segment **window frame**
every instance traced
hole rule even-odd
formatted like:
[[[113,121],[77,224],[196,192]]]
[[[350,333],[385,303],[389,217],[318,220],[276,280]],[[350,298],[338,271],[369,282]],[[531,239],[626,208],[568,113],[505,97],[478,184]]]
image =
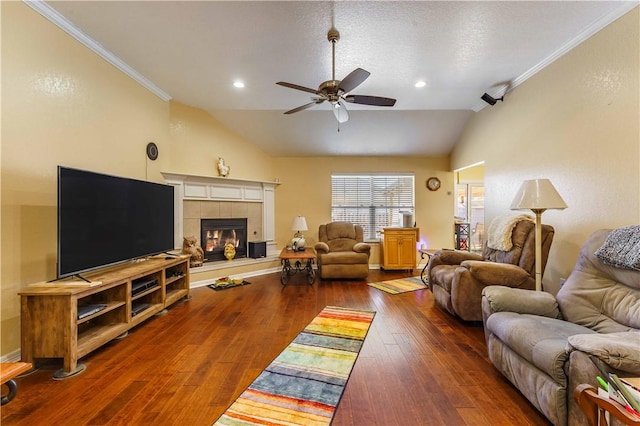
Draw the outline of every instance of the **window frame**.
[[[402,226],[402,212],[410,212],[415,218],[415,173],[411,172],[331,172],[331,221],[348,221],[362,226],[364,231],[364,241],[369,242],[375,242],[379,241],[382,229],[386,227]],[[394,200],[390,203],[382,198],[379,187],[383,186],[390,192],[389,186],[393,186],[395,179],[400,185],[400,192],[386,200]],[[349,190],[348,186],[352,186],[353,194],[347,194]],[[336,189],[341,186],[342,193],[336,193]],[[335,182],[341,178],[343,182]],[[346,179],[352,179],[351,183]]]

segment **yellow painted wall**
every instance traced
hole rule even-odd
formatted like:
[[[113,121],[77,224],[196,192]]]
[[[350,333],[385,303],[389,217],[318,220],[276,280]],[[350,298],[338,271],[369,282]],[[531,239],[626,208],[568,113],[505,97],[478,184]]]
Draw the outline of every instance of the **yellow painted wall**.
[[[271,159],[255,146],[228,131],[216,120],[203,111],[174,102],[165,102],[108,63],[21,2],[1,2],[2,52],[1,204],[1,238],[0,313],[1,323],[0,354],[6,355],[19,347],[19,291],[30,283],[55,278],[57,250],[57,166],[61,165],[139,179],[162,182],[161,170],[217,176],[215,165],[219,155],[232,167],[231,176],[244,179],[273,180]],[[153,141],[158,145],[160,155],[156,161],[147,160],[145,150],[147,143]]]
[[[462,184],[467,183],[479,183],[484,181],[484,165],[478,165],[472,167],[466,168],[457,172],[458,176],[457,178],[458,182]]]
[[[205,111],[172,101],[170,109],[171,114],[170,123],[171,149],[171,169],[166,171],[208,176],[218,176],[217,167],[218,156],[224,158],[226,165],[230,166],[230,178],[273,181],[274,175],[271,157],[252,144],[229,130],[217,120]]]
[[[507,211],[522,181],[526,179],[549,178],[568,204],[566,211],[550,210],[544,213],[542,222],[554,225],[556,232],[543,281],[545,288],[555,293],[559,287],[560,278],[568,276],[574,265],[583,241],[596,229],[640,224],[640,8],[636,8],[559,59],[505,96],[504,102],[485,108],[473,117],[452,154],[452,169],[485,160],[486,222]]]
[[[56,278],[57,238],[57,166],[62,165],[135,178],[161,181],[160,169],[168,166],[168,157],[161,154],[168,146],[168,105],[100,58],[21,2],[2,2],[2,44],[1,213],[1,353],[5,354],[19,348],[19,302],[18,291],[29,283]],[[160,149],[160,158],[151,164],[146,161],[145,148],[148,141],[154,141]]]
[[[274,159],[281,184],[277,191],[276,204],[276,237],[279,248],[287,244],[295,232],[290,229],[294,216],[300,215],[305,216],[309,230],[305,234],[308,244],[317,242],[319,225],[331,221],[331,172],[415,172],[416,210],[415,220],[420,230],[422,243],[429,247],[451,247],[453,243],[453,173],[449,172],[449,158],[393,157],[313,157],[293,158],[287,157]],[[426,187],[426,180],[432,176],[438,177],[442,183],[441,189],[432,193]],[[370,264],[379,264],[378,246],[374,246],[372,253]]]

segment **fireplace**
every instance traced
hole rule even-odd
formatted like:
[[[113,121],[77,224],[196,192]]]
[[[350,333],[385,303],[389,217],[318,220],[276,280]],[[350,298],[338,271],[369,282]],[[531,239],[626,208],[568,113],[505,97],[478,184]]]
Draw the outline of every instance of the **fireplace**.
[[[201,219],[201,246],[204,252],[205,260],[212,261],[226,260],[224,253],[224,247],[228,244],[233,244],[236,250],[235,258],[243,258],[247,257],[247,218],[218,218],[214,219]]]

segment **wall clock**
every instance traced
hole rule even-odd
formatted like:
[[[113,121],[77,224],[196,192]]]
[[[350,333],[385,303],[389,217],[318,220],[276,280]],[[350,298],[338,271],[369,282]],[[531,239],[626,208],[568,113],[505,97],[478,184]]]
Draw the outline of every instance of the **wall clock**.
[[[427,188],[431,191],[436,191],[440,188],[441,184],[440,180],[436,177],[429,177],[431,178],[427,179],[426,184]]]
[[[157,159],[158,157],[158,149],[155,143],[152,142],[148,143],[148,144],[146,148],[146,152],[149,159],[153,161]]]

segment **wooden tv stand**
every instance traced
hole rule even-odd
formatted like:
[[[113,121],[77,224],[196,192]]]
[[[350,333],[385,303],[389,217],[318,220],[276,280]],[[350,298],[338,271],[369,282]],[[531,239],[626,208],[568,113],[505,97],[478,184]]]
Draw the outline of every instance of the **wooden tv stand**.
[[[59,281],[48,283],[38,283],[19,293],[21,297],[21,349],[22,361],[35,364],[40,358],[64,358],[63,368],[54,374],[54,378],[60,379],[72,376],[84,370],[85,366],[77,363],[79,359],[153,316],[179,300],[189,296],[189,256],[181,256],[170,259],[162,256],[86,275],[91,282],[102,282],[98,286],[87,283],[84,287],[76,281],[71,282]],[[79,319],[79,309],[87,305],[101,305],[101,310]],[[133,294],[132,290],[139,287],[145,283],[149,286]],[[136,308],[145,307],[145,309],[136,313]]]

